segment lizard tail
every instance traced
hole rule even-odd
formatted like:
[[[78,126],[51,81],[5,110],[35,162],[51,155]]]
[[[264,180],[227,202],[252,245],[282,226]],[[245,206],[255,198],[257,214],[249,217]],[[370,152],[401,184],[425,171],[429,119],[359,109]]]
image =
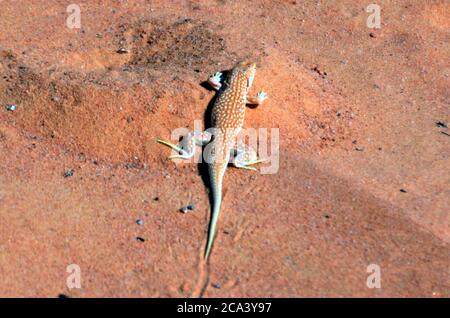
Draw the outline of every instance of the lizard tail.
[[[215,237],[216,233],[216,228],[218,221],[222,199],[222,183],[223,177],[226,167],[226,165],[223,166],[211,165],[209,170],[211,183],[212,195],[212,206],[211,217],[206,248],[204,257],[205,261],[209,257]]]

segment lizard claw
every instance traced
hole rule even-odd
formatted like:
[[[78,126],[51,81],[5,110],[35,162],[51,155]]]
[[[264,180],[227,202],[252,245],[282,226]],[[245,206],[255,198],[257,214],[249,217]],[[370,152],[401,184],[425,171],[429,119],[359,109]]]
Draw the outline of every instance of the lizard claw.
[[[257,171],[257,168],[245,165],[240,165],[242,166],[235,166],[238,168],[244,169],[248,170]]]

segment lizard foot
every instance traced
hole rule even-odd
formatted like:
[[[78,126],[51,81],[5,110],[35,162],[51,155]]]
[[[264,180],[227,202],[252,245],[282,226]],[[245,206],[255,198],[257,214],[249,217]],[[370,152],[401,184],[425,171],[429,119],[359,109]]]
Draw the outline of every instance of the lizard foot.
[[[247,146],[241,146],[233,150],[234,156],[235,157],[232,157],[230,161],[235,167],[250,170],[256,171],[257,169],[255,167],[251,167],[251,164],[252,165],[266,161],[265,159],[259,159],[258,160],[256,151],[252,148]]]
[[[261,91],[256,94],[256,97],[259,103],[260,104],[267,99],[268,95],[266,92],[262,91]]]
[[[179,153],[178,155],[173,155],[168,157],[167,159],[178,159],[176,158],[188,159],[192,157],[189,152],[178,146],[173,144],[168,141],[157,138],[157,140],[156,141],[161,144],[165,145],[173,149]]]
[[[220,72],[216,72],[215,74],[211,76],[208,80],[208,82],[215,90],[219,90],[221,88],[222,84],[221,85],[222,75],[224,75]]]
[[[255,97],[247,97],[247,104],[251,104],[258,105],[262,104],[267,98],[268,96],[266,92],[262,91],[258,92]]]
[[[201,132],[193,131],[184,136],[178,146],[170,142],[159,138],[158,137],[156,141],[159,143],[169,147],[175,150],[179,154],[169,156],[168,158],[169,160],[174,159],[189,159],[193,157],[195,153],[195,147],[203,145],[207,143],[211,140],[212,135],[208,132]]]

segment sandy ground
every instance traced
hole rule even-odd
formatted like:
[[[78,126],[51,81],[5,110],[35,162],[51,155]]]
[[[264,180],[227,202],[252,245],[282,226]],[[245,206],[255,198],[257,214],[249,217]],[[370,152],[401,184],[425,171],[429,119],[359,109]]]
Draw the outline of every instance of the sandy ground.
[[[449,53],[450,7],[446,1],[377,1],[382,10],[380,30],[366,27],[366,2],[358,1],[77,1],[81,8],[81,30],[66,27],[67,1],[0,1],[0,296],[83,297],[218,297],[393,296],[448,297],[450,288],[449,151],[449,89]],[[176,127],[193,127],[194,120],[203,120],[206,108],[215,94],[201,83],[217,70],[228,70],[240,59],[253,59],[259,64],[253,91],[266,90],[270,97],[264,105],[247,111],[246,127],[280,128],[279,172],[271,175],[230,168],[225,178],[225,193],[217,240],[208,266],[201,263],[209,216],[209,203],[203,165],[165,161],[170,151],[155,142],[157,136],[168,138]],[[68,289],[66,267],[76,263],[81,268],[81,289]],[[369,289],[366,284],[369,264],[381,266],[381,288]],[[178,210],[189,202],[196,207],[185,215]],[[5,110],[8,104],[18,105],[15,111]],[[73,176],[63,176],[71,168]]]

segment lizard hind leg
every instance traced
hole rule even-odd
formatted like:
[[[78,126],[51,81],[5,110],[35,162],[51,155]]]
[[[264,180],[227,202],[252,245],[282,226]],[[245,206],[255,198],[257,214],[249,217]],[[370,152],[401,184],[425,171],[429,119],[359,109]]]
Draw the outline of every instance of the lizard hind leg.
[[[266,161],[263,159],[258,159],[256,151],[252,148],[246,145],[242,145],[232,149],[232,155],[230,161],[235,167],[250,170],[256,171],[257,169],[251,166],[252,165]]]
[[[169,156],[168,159],[189,159],[193,157],[195,153],[196,146],[201,146],[207,143],[211,140],[211,134],[205,131],[205,132],[192,131],[181,138],[181,142],[177,145],[165,140],[157,138],[157,142],[164,145],[169,147],[175,150],[179,154]]]

